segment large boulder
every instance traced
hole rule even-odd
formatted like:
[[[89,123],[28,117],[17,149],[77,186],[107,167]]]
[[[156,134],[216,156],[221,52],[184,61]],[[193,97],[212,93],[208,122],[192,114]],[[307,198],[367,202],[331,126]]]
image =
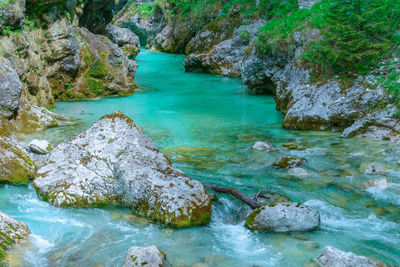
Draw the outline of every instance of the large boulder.
[[[262,20],[256,21],[248,25],[239,26],[241,21],[238,17],[237,19],[218,19],[210,23],[193,38],[189,41],[185,52],[189,54],[185,59],[184,63],[186,71],[197,72],[204,72],[221,75],[237,77],[240,77],[242,63],[245,56],[246,51],[248,47],[254,45],[259,28],[266,22]]]
[[[140,42],[139,37],[130,30],[129,29],[117,27],[111,24],[108,24],[106,28],[107,37],[113,42],[119,46],[125,54],[127,56],[131,59],[134,59],[140,51]]]
[[[283,202],[281,203],[271,203],[260,207],[251,212],[246,219],[245,226],[250,229],[255,230],[273,232],[311,231],[320,227],[320,217],[319,212],[312,208],[302,204],[291,202]]]
[[[168,158],[161,153],[151,139],[147,137],[133,121],[121,113],[117,112],[103,117],[89,129],[74,137],[68,142],[57,146],[49,155],[47,165],[38,170],[39,177],[34,181],[34,185],[40,197],[58,207],[84,207],[117,204],[129,206],[139,214],[162,223],[177,227],[183,227],[208,223],[211,215],[211,202],[210,197],[201,183],[184,175],[181,171],[174,167]]]
[[[344,252],[336,248],[329,246],[327,246],[322,249],[320,256],[316,259],[316,263],[323,267],[351,267],[355,266],[360,267],[375,267],[386,266],[381,262],[374,258],[364,256],[360,256],[355,254],[351,252]]]
[[[0,141],[0,183],[23,184],[27,184],[35,175],[35,171],[36,167],[35,165],[26,154],[21,151],[17,146],[10,141],[6,141],[3,137]]]
[[[54,24],[50,29],[49,33],[55,40],[53,41],[56,45],[51,54],[48,55],[58,60],[51,61],[51,66],[47,69],[49,81],[56,99],[59,100],[67,100],[71,99],[78,100],[86,99],[101,96],[123,96],[133,94],[134,88],[133,77],[137,67],[136,62],[129,59],[117,45],[112,43],[107,37],[91,33],[87,29],[74,27],[61,21]]]
[[[134,246],[128,249],[122,267],[139,267],[143,266],[152,267],[160,267],[164,266],[164,262],[166,255],[157,247],[153,245],[148,247],[142,247]]]
[[[22,91],[22,84],[17,73],[15,71],[11,66],[7,60],[0,58],[0,116],[9,117],[15,116],[18,110],[20,98]]]
[[[5,250],[15,244],[20,240],[26,238],[30,233],[29,229],[24,222],[18,222],[13,218],[6,214],[0,211],[0,259],[4,257],[6,252]]]

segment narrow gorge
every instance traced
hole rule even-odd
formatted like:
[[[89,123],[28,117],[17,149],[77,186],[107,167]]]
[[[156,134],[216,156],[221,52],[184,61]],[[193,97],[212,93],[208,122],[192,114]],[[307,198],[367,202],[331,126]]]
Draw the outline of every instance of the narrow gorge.
[[[345,0],[213,0],[199,1],[165,0],[112,1],[100,0],[0,0],[0,231],[1,235],[0,258],[2,266],[322,266],[395,266],[400,264],[400,175],[398,91],[400,87],[400,28],[400,1],[357,0],[347,5]]]

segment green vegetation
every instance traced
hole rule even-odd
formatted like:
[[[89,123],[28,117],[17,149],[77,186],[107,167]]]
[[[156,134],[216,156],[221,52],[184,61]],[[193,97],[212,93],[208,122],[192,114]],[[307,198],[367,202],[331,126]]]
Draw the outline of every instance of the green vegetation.
[[[375,65],[381,60],[391,54],[392,47],[396,46],[395,39],[395,34],[398,28],[400,21],[400,1],[396,0],[384,0],[380,1],[366,0],[356,0],[352,1],[340,0],[330,2],[323,16],[322,39],[311,44],[309,49],[305,53],[304,58],[324,68],[319,68],[319,71],[346,74],[350,72],[365,74],[370,70],[370,67]]]

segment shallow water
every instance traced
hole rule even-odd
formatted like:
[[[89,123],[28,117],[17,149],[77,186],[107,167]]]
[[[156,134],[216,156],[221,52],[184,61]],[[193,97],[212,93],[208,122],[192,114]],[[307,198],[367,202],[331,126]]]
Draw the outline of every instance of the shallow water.
[[[207,226],[178,230],[151,223],[145,219],[135,216],[127,209],[118,208],[98,209],[63,209],[55,208],[38,199],[32,186],[5,186],[0,189],[0,210],[28,224],[33,234],[29,240],[12,251],[8,261],[17,266],[121,266],[126,250],[133,245],[145,246],[155,244],[168,255],[168,262],[174,266],[190,266],[196,263],[201,263],[211,266],[300,266],[318,255],[324,246],[331,245],[343,250],[376,257],[389,264],[400,265],[400,182],[399,147],[393,144],[342,138],[337,133],[288,131],[281,128],[283,115],[276,111],[273,96],[250,96],[239,80],[203,74],[185,73],[182,63],[184,56],[150,52],[145,50],[138,55],[139,69],[135,79],[139,88],[133,96],[80,102],[58,102],[55,112],[79,118],[81,125],[55,128],[47,131],[44,137],[55,143],[66,141],[72,135],[87,128],[103,115],[120,110],[135,120],[173,162],[187,174],[206,183],[233,187],[251,196],[262,188],[286,195],[294,201],[302,202],[315,208],[321,213],[321,229],[312,233],[296,234],[274,234],[251,232],[244,227],[244,219],[249,209],[234,199],[221,195],[218,202],[214,203],[211,223]],[[270,165],[280,155],[294,155],[306,158],[307,162],[303,167],[311,174],[304,178],[293,177],[285,170],[277,170]],[[375,178],[386,178],[389,183],[388,189],[362,189],[362,183]],[[279,149],[273,152],[253,151],[250,146],[257,140],[269,140]],[[373,161],[385,166],[384,173],[377,175],[364,174],[365,167]],[[282,144],[290,141],[310,148],[300,151],[289,151]]]

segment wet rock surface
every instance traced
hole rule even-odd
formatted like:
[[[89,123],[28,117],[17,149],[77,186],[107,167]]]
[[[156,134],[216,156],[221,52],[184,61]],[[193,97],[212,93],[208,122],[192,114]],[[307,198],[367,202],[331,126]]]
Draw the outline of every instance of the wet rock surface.
[[[349,267],[353,266],[372,267],[384,266],[383,263],[376,259],[364,256],[360,256],[355,254],[351,252],[345,252],[331,246],[327,246],[322,249],[321,254],[316,260],[316,263],[323,267]]]
[[[166,255],[157,247],[153,245],[148,247],[142,247],[134,246],[128,249],[125,258],[124,262],[122,266],[125,267],[146,266],[151,267],[160,267],[164,266],[164,260],[166,259]]]
[[[262,150],[271,151],[275,150],[275,148],[271,143],[263,141],[257,141],[252,147],[252,149],[257,150]]]
[[[143,134],[133,121],[121,113],[115,113],[103,117],[88,130],[74,137],[67,143],[58,145],[49,155],[47,165],[38,170],[39,177],[33,183],[41,198],[56,206],[63,207],[71,206],[78,207],[108,205],[117,204],[131,207],[137,213],[156,221],[177,227],[183,227],[208,223],[211,215],[211,200],[201,183],[184,175],[181,171],[174,167],[167,157],[162,154],[151,140]]]
[[[29,158],[15,143],[8,139],[3,139],[3,137],[0,141],[0,183],[21,184],[26,184],[35,176],[36,168],[35,164]]]
[[[20,98],[22,91],[22,84],[20,80],[18,75],[7,60],[2,60],[0,57],[0,116],[9,117],[13,116],[17,113],[19,106]]]
[[[131,30],[124,28],[117,27],[111,24],[109,24],[106,28],[107,36],[110,40],[119,46],[125,54],[127,56],[131,59],[134,59],[140,51],[140,41],[138,36],[134,34]]]
[[[30,150],[35,153],[40,154],[46,154],[50,152],[53,148],[52,147],[48,141],[44,140],[33,139],[28,145]]]
[[[246,219],[245,226],[250,229],[255,230],[273,232],[281,232],[304,231],[311,231],[319,228],[320,224],[320,217],[319,212],[312,208],[302,204],[291,202],[283,202],[281,203],[271,203],[260,207],[250,213]]]
[[[289,168],[293,168],[297,166],[299,166],[305,163],[306,161],[306,159],[292,156],[282,156],[274,161],[273,166],[283,169]]]
[[[26,238],[30,233],[29,229],[24,222],[19,222],[10,216],[0,211],[0,232],[1,236],[0,241],[0,259],[4,257],[6,253],[6,249],[10,247],[19,242],[19,240]]]

